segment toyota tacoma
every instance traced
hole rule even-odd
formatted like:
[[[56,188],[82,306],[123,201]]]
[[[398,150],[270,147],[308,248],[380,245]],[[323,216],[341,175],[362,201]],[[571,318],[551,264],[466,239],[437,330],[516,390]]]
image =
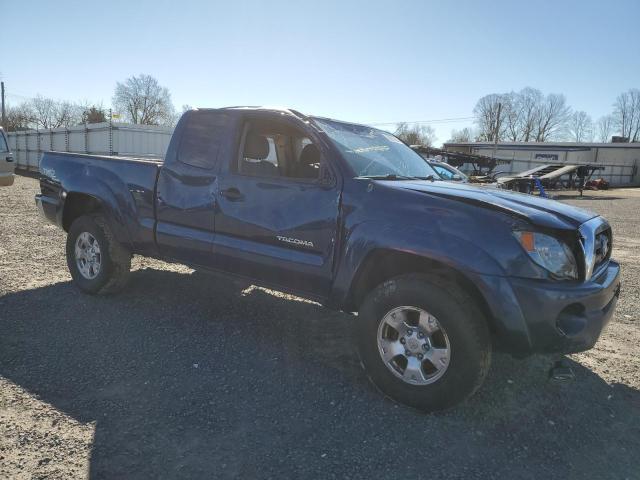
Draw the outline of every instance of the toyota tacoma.
[[[79,289],[90,294],[108,294],[123,288],[128,277],[133,253],[181,263],[198,269],[243,277],[256,284],[308,298],[331,308],[353,314],[354,340],[367,375],[382,392],[396,400],[426,411],[440,410],[459,403],[479,388],[489,369],[492,349],[506,350],[519,358],[535,352],[577,352],[591,348],[612,316],[620,290],[620,265],[611,259],[612,231],[604,217],[554,201],[517,193],[441,180],[424,159],[392,134],[368,126],[304,115],[294,110],[251,107],[214,108],[186,111],[177,125],[164,159],[158,160],[52,152],[44,153],[40,163],[41,189],[35,200],[44,216],[67,232],[66,257],[71,276]]]

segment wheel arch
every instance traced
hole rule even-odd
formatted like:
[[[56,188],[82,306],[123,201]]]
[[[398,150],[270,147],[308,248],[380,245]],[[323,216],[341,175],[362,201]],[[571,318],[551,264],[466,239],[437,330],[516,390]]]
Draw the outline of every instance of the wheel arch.
[[[78,191],[66,192],[61,218],[61,225],[65,232],[68,232],[75,220],[81,216],[93,214],[102,214],[114,234],[117,241],[127,246],[131,246],[131,239],[127,229],[123,222],[111,206],[103,199],[95,195],[89,193]]]
[[[495,331],[496,325],[490,308],[483,294],[474,283],[459,269],[435,259],[410,253],[394,250],[381,248],[370,251],[355,273],[343,309],[347,311],[356,311],[370,291],[390,278],[405,274],[419,273],[431,275],[457,284],[472,298],[485,317],[491,331]]]
[[[83,215],[94,213],[104,212],[104,207],[100,199],[90,194],[78,192],[69,192],[66,196],[62,216],[62,227],[65,232],[68,232],[73,222],[78,218]]]

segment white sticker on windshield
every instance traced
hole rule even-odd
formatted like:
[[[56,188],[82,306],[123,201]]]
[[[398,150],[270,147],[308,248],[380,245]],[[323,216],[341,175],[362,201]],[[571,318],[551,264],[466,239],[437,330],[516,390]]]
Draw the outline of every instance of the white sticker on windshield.
[[[355,153],[357,154],[370,152],[374,152],[379,151],[377,152],[388,151],[389,147],[385,145],[381,145],[379,146],[362,147],[346,151],[349,153]]]

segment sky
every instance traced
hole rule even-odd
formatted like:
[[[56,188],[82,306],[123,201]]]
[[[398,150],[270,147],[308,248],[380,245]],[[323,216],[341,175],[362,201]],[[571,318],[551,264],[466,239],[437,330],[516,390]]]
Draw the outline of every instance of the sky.
[[[116,82],[141,73],[152,75],[169,90],[178,111],[185,104],[197,107],[219,107],[235,105],[268,105],[289,107],[302,112],[391,128],[397,121],[424,121],[436,129],[437,144],[448,140],[452,129],[471,126],[474,106],[480,96],[534,87],[545,93],[563,93],[572,108],[586,111],[595,119],[611,112],[615,96],[631,88],[640,88],[640,0],[438,1],[279,1],[235,0],[219,1],[58,1],[0,0],[0,76],[5,83],[10,106],[39,94],[61,100],[101,102],[109,108]]]

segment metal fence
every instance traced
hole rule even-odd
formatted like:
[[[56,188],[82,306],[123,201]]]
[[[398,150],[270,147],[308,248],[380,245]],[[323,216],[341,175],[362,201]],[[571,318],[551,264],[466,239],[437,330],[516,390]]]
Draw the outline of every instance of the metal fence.
[[[43,130],[32,130],[7,133],[9,147],[12,152],[18,168],[34,171],[38,171],[40,160],[43,152],[48,151],[70,152],[103,155],[112,155],[163,158],[165,154],[174,128],[120,123],[105,122],[71,127]]]

